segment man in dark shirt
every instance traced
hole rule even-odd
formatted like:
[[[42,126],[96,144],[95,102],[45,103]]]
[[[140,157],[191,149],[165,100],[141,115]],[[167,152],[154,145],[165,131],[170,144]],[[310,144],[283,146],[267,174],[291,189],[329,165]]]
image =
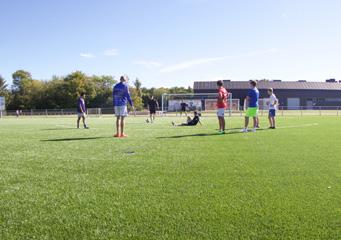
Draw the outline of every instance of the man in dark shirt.
[[[186,103],[182,100],[181,105],[180,103],[181,108],[180,112],[180,116],[182,116],[182,112],[183,114],[184,112],[187,117],[187,110],[188,104]]]
[[[157,100],[153,97],[155,96],[151,96],[148,102],[148,106],[150,114],[150,120],[152,124],[155,119],[156,114],[156,110],[157,110],[159,106]]]
[[[187,121],[188,122],[177,125],[173,122],[172,123],[173,126],[195,126],[199,123],[201,124],[198,112],[196,110],[194,113],[194,117],[192,120],[189,116],[187,119]]]
[[[80,122],[81,118],[82,119],[84,128],[86,129],[90,128],[86,125],[86,119],[85,121],[86,115],[86,111],[85,98],[85,94],[86,93],[82,92],[77,102],[77,116],[78,114],[77,123],[77,128],[79,128]]]

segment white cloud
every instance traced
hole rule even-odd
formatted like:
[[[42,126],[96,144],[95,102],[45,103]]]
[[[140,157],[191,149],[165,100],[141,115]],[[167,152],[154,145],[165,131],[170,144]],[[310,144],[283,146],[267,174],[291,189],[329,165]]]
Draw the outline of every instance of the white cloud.
[[[113,49],[115,48],[111,49],[108,49],[104,51],[104,55],[107,56],[117,56],[118,54],[118,49]]]
[[[93,54],[89,53],[80,53],[80,56],[84,58],[94,58],[95,56]]]
[[[162,66],[162,64],[156,61],[149,61],[141,60],[139,61],[134,62],[136,63],[136,64],[144,66],[149,69],[160,67]]]
[[[224,60],[227,57],[215,57],[213,58],[200,58],[194,59],[187,61],[181,62],[177,64],[164,67],[165,68],[160,69],[160,72],[164,73],[168,73],[186,69],[191,68],[196,66],[205,64],[218,61]]]

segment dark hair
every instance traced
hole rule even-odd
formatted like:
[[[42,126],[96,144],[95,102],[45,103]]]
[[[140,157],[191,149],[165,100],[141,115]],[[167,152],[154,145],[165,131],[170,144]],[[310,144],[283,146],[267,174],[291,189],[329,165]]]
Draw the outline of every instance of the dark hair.
[[[268,91],[272,93],[273,93],[273,88],[269,88]]]
[[[219,80],[218,82],[217,80],[217,86],[221,87],[222,85],[223,87],[223,81]]]
[[[85,96],[85,92],[81,92],[80,96],[83,96],[81,97]]]
[[[126,80],[127,79],[123,76],[120,77],[120,82],[125,82]]]
[[[257,85],[257,82],[254,80],[250,80],[250,84],[254,87],[258,86]]]

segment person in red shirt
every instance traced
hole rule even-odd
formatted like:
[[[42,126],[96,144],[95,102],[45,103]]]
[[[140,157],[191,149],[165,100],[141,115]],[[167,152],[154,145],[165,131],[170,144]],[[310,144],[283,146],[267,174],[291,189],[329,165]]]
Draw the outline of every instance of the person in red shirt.
[[[225,119],[224,117],[225,111],[227,107],[227,100],[229,95],[228,91],[224,88],[223,83],[224,82],[220,80],[218,81],[217,82],[218,91],[217,108],[217,114],[219,122],[219,131],[221,134],[225,134]]]

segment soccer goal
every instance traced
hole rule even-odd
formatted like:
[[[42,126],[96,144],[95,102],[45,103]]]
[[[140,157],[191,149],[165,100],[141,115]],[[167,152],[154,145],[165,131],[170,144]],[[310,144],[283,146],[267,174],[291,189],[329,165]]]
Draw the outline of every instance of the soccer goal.
[[[181,112],[183,106],[185,105],[186,111],[193,111],[208,112],[216,110],[217,97],[217,93],[197,93],[175,94],[168,94],[166,93],[162,95],[162,101],[161,105],[162,113],[172,112],[174,113]],[[231,92],[228,100],[227,109],[230,116],[233,111],[239,111],[240,105],[240,99],[233,99]]]

